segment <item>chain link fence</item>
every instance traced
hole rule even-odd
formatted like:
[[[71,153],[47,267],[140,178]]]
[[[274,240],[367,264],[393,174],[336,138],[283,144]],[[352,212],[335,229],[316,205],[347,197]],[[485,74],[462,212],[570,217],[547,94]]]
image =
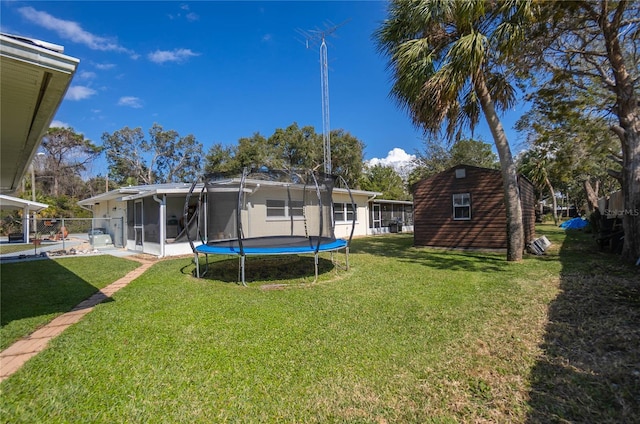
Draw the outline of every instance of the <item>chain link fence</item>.
[[[124,220],[121,216],[120,218],[38,218],[32,221],[30,239],[41,239],[54,241],[73,238],[74,239],[86,240],[93,247],[101,247],[109,245],[116,247],[124,247]]]

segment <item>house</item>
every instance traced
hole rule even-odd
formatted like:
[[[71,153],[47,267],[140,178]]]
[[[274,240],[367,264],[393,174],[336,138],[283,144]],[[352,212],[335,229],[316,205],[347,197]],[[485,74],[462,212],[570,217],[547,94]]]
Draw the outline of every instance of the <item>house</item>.
[[[35,39],[2,33],[0,37],[0,111],[0,187],[0,194],[11,195],[18,189],[24,175],[27,171],[40,144],[42,137],[47,130],[69,86],[80,60],[63,54],[63,47]]]
[[[0,37],[0,112],[0,197],[0,210],[22,209],[22,229],[20,233],[9,234],[9,240],[27,242],[31,231],[29,226],[31,213],[35,213],[49,206],[38,202],[11,197],[20,186],[44,135],[64,97],[79,64],[79,60],[63,54],[64,47],[43,41],[20,36],[2,33]]]
[[[414,202],[414,245],[419,246],[454,248],[507,249],[506,212],[501,172],[497,170],[465,165],[459,165],[420,181],[412,187]],[[531,242],[535,237],[535,197],[533,184],[521,175],[518,179],[522,207],[525,243]]]
[[[98,227],[111,236],[114,245],[128,249],[161,257],[188,254],[193,252],[184,232],[197,227],[184,222],[184,209],[191,185],[183,183],[123,187],[80,201],[79,204],[93,212],[95,222],[93,226]],[[246,180],[245,185],[246,201],[251,203],[249,221],[252,235],[263,235],[286,227],[288,223],[287,213],[296,208],[286,203],[291,201],[285,185],[257,180]],[[348,190],[340,188],[333,188],[333,217],[335,225],[335,237],[340,238],[349,238],[352,230],[353,214],[357,215],[353,236],[364,236],[368,234],[370,216],[368,210],[369,201],[381,193],[357,190]],[[227,203],[231,206],[237,202],[237,180],[230,180],[228,189],[221,189],[216,198],[216,205]],[[188,209],[195,209],[204,185],[198,184],[190,197]],[[220,217],[221,226],[217,231],[222,238],[235,236],[228,231],[226,222],[233,217]],[[355,212],[352,208],[351,195],[356,206]],[[212,207],[211,213],[217,213]]]

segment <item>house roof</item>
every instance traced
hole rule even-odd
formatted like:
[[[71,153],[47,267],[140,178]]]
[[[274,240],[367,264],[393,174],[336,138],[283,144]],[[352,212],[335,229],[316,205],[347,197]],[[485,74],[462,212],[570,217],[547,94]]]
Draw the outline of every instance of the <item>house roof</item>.
[[[39,146],[42,137],[49,126],[69,86],[80,60],[63,54],[63,47],[38,40],[8,34],[0,33],[0,111],[2,109],[0,127],[0,193],[7,194],[13,193],[17,189]]]
[[[37,212],[50,206],[43,203],[31,201],[6,195],[0,195],[0,209],[25,209]]]
[[[121,201],[132,200],[132,198],[137,198],[151,196],[157,194],[180,193],[187,193],[191,186],[191,184],[183,183],[169,183],[165,184],[140,185],[123,187],[79,201],[78,204],[82,206],[89,206],[97,204],[103,201],[116,200]],[[202,186],[200,183],[198,191]]]
[[[82,206],[90,206],[98,204],[103,201],[115,200],[120,201],[132,200],[162,194],[185,194],[189,192],[192,184],[184,183],[168,183],[164,184],[158,184],[134,186],[130,186],[117,189],[86,199],[79,201],[78,204]],[[253,185],[285,186],[287,184],[278,182],[258,180],[247,180],[246,183]],[[374,197],[382,193],[359,190],[351,190],[352,194],[357,195],[363,195],[369,197]],[[348,193],[348,190],[340,188],[334,188],[334,192],[341,193]],[[224,183],[239,183],[240,179],[228,179]],[[199,193],[202,188],[202,184],[198,184],[196,189]]]

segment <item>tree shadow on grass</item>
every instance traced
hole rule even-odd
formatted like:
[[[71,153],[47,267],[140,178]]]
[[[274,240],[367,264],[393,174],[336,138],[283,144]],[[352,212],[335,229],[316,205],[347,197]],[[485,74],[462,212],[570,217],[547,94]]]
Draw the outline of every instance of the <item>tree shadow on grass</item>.
[[[54,260],[38,260],[33,261],[2,264],[2,283],[0,287],[1,298],[0,303],[0,320],[3,327],[14,321],[55,313],[63,313],[69,310],[98,291],[98,289]]]
[[[542,348],[543,352],[532,371],[531,378],[529,423],[576,422],[621,423],[640,422],[640,281],[638,269],[621,262],[618,256],[598,252],[594,241],[582,233],[569,231],[559,253],[562,266],[560,293],[550,306],[548,322]]]
[[[256,256],[246,257],[245,264],[245,280],[247,284],[279,281],[284,282],[293,282],[298,283],[302,280],[309,282],[313,281],[315,273],[313,256],[291,255],[280,255],[276,256]],[[207,273],[204,275],[204,279],[234,283],[239,283],[239,258],[210,260]],[[330,260],[318,257],[318,274],[322,275],[335,269],[334,263]],[[200,258],[201,273],[205,271],[204,258]]]
[[[413,234],[402,234],[400,235],[384,235],[353,240],[350,251],[354,253],[361,253],[370,254],[375,256],[395,258],[399,261],[418,264],[431,268],[446,270],[455,270],[485,272],[497,272],[505,270],[509,265],[506,259],[506,254],[490,252],[479,250],[462,250],[442,249],[427,247],[413,247]]]

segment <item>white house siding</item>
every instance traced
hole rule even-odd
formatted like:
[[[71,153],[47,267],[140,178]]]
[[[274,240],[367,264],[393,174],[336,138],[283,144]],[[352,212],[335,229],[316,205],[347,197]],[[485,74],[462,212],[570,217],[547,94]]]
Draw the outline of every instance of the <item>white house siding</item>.
[[[104,218],[105,225],[95,225],[106,228],[113,238],[116,231],[121,231],[124,239],[124,247],[128,250],[137,251],[158,256],[176,256],[193,253],[188,242],[171,243],[179,231],[172,222],[182,219],[186,190],[168,192],[163,195],[161,186],[145,195],[144,185],[137,194],[132,194],[129,187],[126,193],[111,192],[106,195],[97,196],[92,204],[90,198],[82,202],[85,206],[91,205],[95,218]],[[281,187],[263,184],[258,190],[254,186],[245,198],[248,208],[243,212],[244,232],[246,237],[254,237],[290,234],[292,221],[287,217],[267,217],[267,200],[303,200],[302,190],[292,188],[289,193]],[[308,235],[318,234],[319,222],[319,213],[313,205],[318,205],[315,189],[307,193],[304,217],[293,217],[293,234],[305,234],[305,219]],[[356,191],[352,193],[356,204],[357,218],[353,236],[366,236],[369,225],[368,201],[374,193]],[[127,205],[133,205],[133,198],[143,201],[143,246],[137,246],[131,237],[128,219],[133,218],[133,212],[128,213]],[[216,238],[235,238],[235,211],[228,212],[212,221],[219,222],[220,228],[209,232]],[[340,238],[348,238],[351,234],[352,221],[336,221],[335,226],[335,237]],[[351,204],[351,198],[346,190],[336,189],[333,193],[333,203]],[[122,218],[123,229],[110,227],[108,218]],[[165,199],[165,212],[161,218],[161,205],[153,198],[154,194],[159,199]],[[149,240],[145,235],[151,235],[157,239],[163,234],[165,240]],[[237,202],[237,193],[229,193],[231,202]],[[198,200],[195,193],[192,201]],[[164,229],[160,227],[160,223],[164,225]],[[108,194],[109,200],[104,199]],[[209,213],[214,213],[212,208]]]
[[[366,236],[367,234],[369,214],[368,213],[368,202],[369,196],[365,194],[352,193],[356,205],[357,217],[353,236]],[[347,238],[350,236],[352,227],[352,221],[335,221],[335,234],[337,238]],[[334,205],[336,203],[350,204],[352,202],[348,192],[338,191],[334,191],[333,196]]]
[[[318,204],[315,191],[307,191],[307,199],[304,199],[303,190],[292,188],[288,193],[280,187],[267,187],[263,186],[246,197],[248,216],[244,221],[247,226],[244,233],[249,237],[257,237],[279,235],[305,235],[305,218],[308,235],[318,235],[319,229],[319,217]],[[267,200],[274,200],[285,201],[285,210],[290,201],[306,202],[304,216],[291,218],[287,217],[267,217]]]

